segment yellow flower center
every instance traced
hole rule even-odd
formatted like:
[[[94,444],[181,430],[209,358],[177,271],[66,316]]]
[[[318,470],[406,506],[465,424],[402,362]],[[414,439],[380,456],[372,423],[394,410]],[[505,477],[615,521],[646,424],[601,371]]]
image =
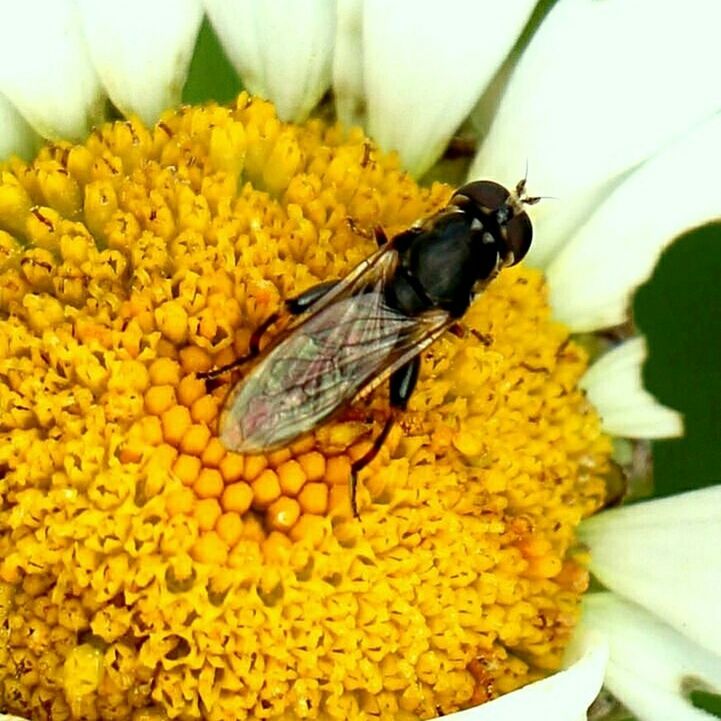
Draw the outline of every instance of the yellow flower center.
[[[0,174],[0,709],[41,719],[281,719],[420,719],[454,711],[507,692],[556,668],[574,625],[587,577],[574,543],[575,525],[601,505],[610,444],[576,383],[587,365],[584,353],[550,317],[542,275],[524,268],[507,269],[470,308],[464,337],[445,336],[425,354],[419,387],[376,461],[360,475],[358,520],[350,514],[348,483],[351,462],[365,452],[389,410],[384,390],[284,450],[250,457],[227,451],[217,438],[217,419],[229,383],[208,385],[196,375],[246,352],[252,331],[291,296],[325,279],[341,277],[373,250],[372,229],[380,223],[390,236],[443,206],[452,190],[440,184],[422,189],[360,134],[312,121],[300,127],[278,122],[271,105],[242,94],[233,108],[210,106],[169,112],[150,130],[133,120],[96,129],[84,145],[52,144],[31,164],[10,160]]]

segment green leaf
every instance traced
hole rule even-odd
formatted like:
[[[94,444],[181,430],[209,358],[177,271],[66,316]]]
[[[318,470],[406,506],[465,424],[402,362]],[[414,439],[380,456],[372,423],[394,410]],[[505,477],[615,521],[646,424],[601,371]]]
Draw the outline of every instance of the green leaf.
[[[685,417],[686,434],[683,438],[654,442],[654,461],[655,495],[664,496],[721,482],[721,224],[712,224],[684,235],[670,246],[663,255],[650,281],[639,289],[634,302],[635,321],[648,338],[649,355],[644,374],[647,388],[665,404],[681,411]],[[663,206],[659,203],[658,212],[663,212]]]
[[[182,92],[183,103],[198,104],[214,100],[221,104],[231,102],[243,88],[242,82],[232,66],[221,46],[216,34],[206,16],[202,23],[190,67],[188,77]]]
[[[710,713],[717,717],[721,718],[721,695],[711,693],[703,691],[693,691],[691,697],[694,706]]]

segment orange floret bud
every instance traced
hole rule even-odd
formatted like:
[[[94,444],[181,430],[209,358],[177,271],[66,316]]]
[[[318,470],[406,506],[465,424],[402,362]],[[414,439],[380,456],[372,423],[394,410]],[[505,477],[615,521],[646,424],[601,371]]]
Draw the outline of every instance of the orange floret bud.
[[[191,420],[189,410],[184,406],[176,405],[165,411],[161,417],[164,438],[167,442],[175,445],[179,445],[183,437],[191,425]]]
[[[216,498],[206,498],[196,502],[193,514],[201,531],[208,531],[214,528],[216,523],[222,512],[219,502]]]
[[[265,469],[251,484],[253,491],[253,506],[261,509],[265,508],[281,495],[281,490],[278,476],[276,472],[270,469]]]
[[[213,396],[205,395],[197,399],[192,403],[191,410],[191,416],[195,422],[209,424],[218,416],[218,402]]]
[[[267,517],[270,527],[276,530],[287,532],[294,526],[300,515],[300,504],[294,499],[281,496],[268,507],[267,513]]]
[[[215,437],[209,439],[209,441],[202,454],[202,461],[205,466],[214,467],[218,467],[226,454],[225,449],[219,439]],[[228,480],[223,473],[225,481]]]
[[[268,465],[268,461],[265,455],[253,455],[245,457],[244,468],[244,477],[246,481],[253,481]]]
[[[173,471],[184,485],[191,486],[195,483],[201,468],[201,460],[196,456],[181,454],[178,457],[173,466]]]
[[[328,508],[329,511],[341,515],[351,515],[350,498],[350,494],[348,485],[332,485],[330,489]]]
[[[348,456],[351,462],[354,462],[362,457],[371,450],[373,443],[370,439],[366,441],[360,441],[353,444],[347,451]]]
[[[309,481],[318,481],[324,478],[326,468],[326,460],[324,456],[316,450],[299,456],[297,459],[301,466],[306,476]]]
[[[168,385],[162,385],[160,386],[151,386],[145,394],[145,408],[148,413],[155,415],[160,415],[172,407],[176,403],[175,387]]]
[[[212,368],[212,360],[209,354],[204,350],[196,346],[189,346],[184,348],[180,352],[180,361],[184,372],[188,374],[193,373],[197,373],[207,371]]]
[[[306,475],[300,463],[294,460],[289,460],[282,464],[276,469],[279,479],[280,486],[284,494],[293,496],[297,495],[303,485],[306,481]]]
[[[180,366],[178,362],[170,358],[158,358],[150,365],[149,372],[151,382],[155,385],[166,385],[177,386],[180,382],[181,377],[180,370]]]
[[[304,513],[319,514],[324,514],[328,506],[328,488],[327,484],[318,482],[308,483],[303,487],[298,497],[298,500]]]
[[[239,454],[230,452],[220,461],[219,468],[224,479],[227,483],[233,483],[243,478],[245,461],[243,456]]]
[[[200,472],[194,485],[193,489],[199,498],[219,498],[223,492],[224,486],[222,476],[218,470],[210,468],[203,468]]]
[[[267,454],[268,461],[271,467],[275,468],[286,461],[291,458],[291,453],[290,449],[286,448],[282,448]]]
[[[194,402],[206,394],[206,389],[204,381],[198,378],[194,374],[190,374],[183,377],[178,385],[177,392],[178,401],[186,406],[191,407]]]
[[[290,449],[295,457],[313,450],[316,440],[312,434],[307,434],[291,444]]]
[[[327,482],[332,485],[339,484],[348,484],[351,471],[351,466],[350,459],[344,455],[330,457],[326,463],[325,477]]]
[[[200,456],[204,451],[210,439],[210,431],[206,425],[200,424],[193,424],[185,432],[180,443],[180,447],[183,452]]]
[[[234,511],[242,515],[249,509],[253,500],[253,490],[250,485],[244,482],[239,482],[226,486],[222,494],[221,502],[223,507],[226,511]]]
[[[232,547],[239,541],[242,536],[243,528],[243,523],[239,514],[235,512],[226,512],[221,515],[216,524],[215,529],[218,534],[227,545]]]

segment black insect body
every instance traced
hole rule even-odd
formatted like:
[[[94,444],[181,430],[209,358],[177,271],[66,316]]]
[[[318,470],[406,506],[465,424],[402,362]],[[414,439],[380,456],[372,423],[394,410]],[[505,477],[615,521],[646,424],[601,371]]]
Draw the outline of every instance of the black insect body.
[[[294,320],[259,353],[259,342],[266,329],[279,318],[275,314],[254,333],[250,355],[204,375],[212,378],[254,358],[258,360],[230,392],[220,419],[220,439],[226,448],[244,453],[259,453],[287,445],[335,415],[347,405],[367,395],[389,378],[391,414],[369,452],[354,463],[351,481],[352,512],[357,515],[355,496],[357,472],[374,458],[386,438],[397,411],[405,408],[417,382],[421,353],[466,312],[473,299],[502,268],[519,262],[526,255],[532,239],[532,224],[522,205],[535,203],[539,199],[525,197],[525,180],[517,185],[515,195],[493,181],[477,181],[458,188],[445,208],[388,241],[378,230],[379,250],[355,267],[344,279],[319,284],[285,304]]]

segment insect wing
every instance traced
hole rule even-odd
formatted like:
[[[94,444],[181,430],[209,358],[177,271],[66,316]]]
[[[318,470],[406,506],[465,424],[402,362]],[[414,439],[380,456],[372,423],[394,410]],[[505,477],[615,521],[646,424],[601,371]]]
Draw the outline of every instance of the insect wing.
[[[270,347],[266,355],[235,388],[228,399],[221,421],[221,438],[225,446],[243,452],[257,452],[283,446],[327,419],[347,403],[374,388],[393,371],[419,353],[448,326],[448,313],[433,311],[411,318],[388,306],[383,291],[397,260],[396,252],[389,248],[374,255],[358,267],[336,288],[312,307],[301,322]]]
[[[390,246],[385,246],[355,266],[347,276],[320,298],[303,314],[292,320],[281,335],[269,345],[269,350],[282,341],[286,335],[332,304],[344,299],[374,290],[382,290],[392,275],[398,260],[398,253]]]

